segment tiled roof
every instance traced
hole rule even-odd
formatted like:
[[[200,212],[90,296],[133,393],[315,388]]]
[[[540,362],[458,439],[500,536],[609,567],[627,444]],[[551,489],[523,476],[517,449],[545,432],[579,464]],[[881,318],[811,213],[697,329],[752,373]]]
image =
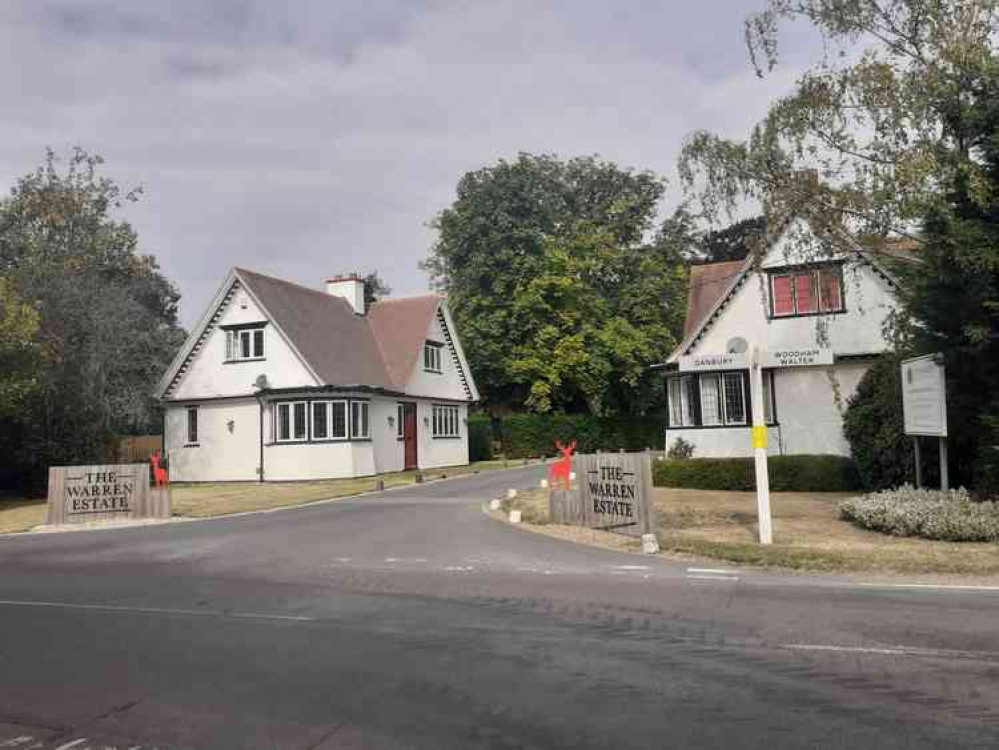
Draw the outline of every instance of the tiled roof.
[[[434,319],[441,299],[435,295],[375,302],[364,316],[356,314],[346,300],[326,293],[237,267],[235,274],[262,305],[324,385],[340,387],[359,386],[401,391],[408,382],[422,348],[430,322]]]
[[[699,326],[706,316],[710,313],[729,286],[746,264],[746,260],[739,260],[691,266],[690,271],[686,317],[684,323],[683,338],[687,339]]]

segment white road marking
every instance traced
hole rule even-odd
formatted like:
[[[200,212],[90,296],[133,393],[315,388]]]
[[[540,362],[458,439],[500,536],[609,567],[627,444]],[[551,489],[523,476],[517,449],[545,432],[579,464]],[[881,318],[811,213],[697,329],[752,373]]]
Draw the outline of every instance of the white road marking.
[[[739,581],[739,577],[735,576],[722,575],[700,574],[689,574],[685,576],[688,580],[707,580],[730,581]]]
[[[68,750],[81,744],[86,742],[86,738],[81,738],[68,743],[64,744],[54,750]]]
[[[993,661],[999,659],[999,653],[983,652],[978,652],[898,646],[899,647],[856,647],[819,644],[782,644],[781,648],[792,650],[807,651],[856,653],[895,656],[913,656],[931,658],[956,658]]]
[[[697,568],[687,568],[686,573],[701,574],[729,575],[733,575],[738,572],[730,569]]]
[[[335,561],[339,563],[344,563],[351,562],[353,558],[349,557],[339,557],[341,558],[336,558]]]
[[[466,572],[475,570],[473,566],[446,566],[442,569],[445,571],[452,572]]]
[[[427,558],[403,558],[392,557],[388,558],[384,558],[384,562],[389,563],[423,563],[427,562]]]
[[[876,583],[860,582],[854,585],[865,587],[878,588],[924,589],[935,590],[976,591],[986,591],[999,592],[999,586],[969,585],[927,584],[906,584]]]
[[[165,608],[120,606],[58,602],[10,600],[0,600],[0,606],[24,607],[53,608],[147,614],[188,615],[194,616],[221,617],[308,622],[314,622],[316,618],[297,616],[272,614],[231,612],[212,610],[196,610]]]
[[[611,567],[617,570],[633,571],[638,570],[649,570],[650,566],[644,565],[616,565]]]

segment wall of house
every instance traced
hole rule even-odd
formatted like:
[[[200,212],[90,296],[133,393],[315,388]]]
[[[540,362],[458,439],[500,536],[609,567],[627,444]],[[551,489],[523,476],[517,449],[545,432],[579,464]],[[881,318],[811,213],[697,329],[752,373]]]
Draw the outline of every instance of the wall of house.
[[[198,446],[187,446],[187,405],[168,404],[165,413],[164,448],[169,456],[169,474],[172,481],[254,481],[258,479],[257,468],[259,461],[259,406],[254,398],[198,404]]]
[[[255,379],[262,374],[266,375],[270,386],[276,388],[317,385],[316,381],[301,363],[285,340],[271,323],[264,327],[264,360],[226,363],[226,333],[220,326],[265,321],[265,317],[244,289],[238,289],[228,302],[221,317],[211,329],[175,391],[170,394],[170,400],[196,399],[253,394]]]
[[[265,477],[267,481],[285,481],[346,478],[361,476],[369,476],[374,473],[373,449],[370,441],[356,442],[294,443],[269,444],[265,448]]]
[[[817,346],[819,326],[825,327],[834,354],[866,354],[884,351],[887,346],[881,331],[886,318],[895,305],[894,297],[887,283],[867,265],[853,259],[843,266],[845,312],[827,315],[768,319],[769,302],[768,275],[764,273],[750,273],[721,313],[691,350],[689,354],[706,354],[725,353],[728,340],[738,336],[771,350],[785,348],[804,348]],[[762,265],[770,268],[792,264],[800,259],[784,244],[778,244],[767,256]]]
[[[376,473],[384,473],[404,470],[404,443],[398,438],[397,415],[397,399],[387,399],[375,398],[371,400],[370,413],[370,427],[373,445],[373,458]],[[388,424],[391,416],[392,423]]]
[[[429,324],[426,336],[427,339],[446,344],[442,356],[442,373],[429,372],[424,369],[423,351],[421,347],[416,365],[405,392],[416,396],[455,400],[466,400],[468,396],[462,384],[454,350],[446,342],[446,338],[435,315]]]
[[[768,427],[768,455],[830,454],[848,456],[850,452],[842,430],[842,411],[869,365],[862,363],[843,363],[828,367],[800,367],[773,371],[777,425]],[[671,445],[679,436],[695,446],[694,458],[748,457],[753,455],[748,427],[724,428],[693,428],[667,430],[667,444]]]
[[[444,403],[446,402],[419,401],[417,405],[418,461],[420,469],[464,465],[469,463],[468,443],[467,404],[459,404],[459,438],[434,438],[432,434],[432,407],[434,403]]]

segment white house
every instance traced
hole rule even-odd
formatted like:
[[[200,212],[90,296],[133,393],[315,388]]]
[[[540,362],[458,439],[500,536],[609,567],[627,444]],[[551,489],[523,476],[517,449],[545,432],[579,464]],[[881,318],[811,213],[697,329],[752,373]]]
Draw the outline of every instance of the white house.
[[[329,279],[323,292],[235,267],[228,275],[156,389],[165,407],[164,444],[173,481],[296,480],[366,476],[389,471],[468,464],[467,413],[478,394],[444,298],[434,295],[377,301],[366,310],[362,280],[354,275]]]
[[[748,369],[740,352],[750,353],[755,345],[773,354],[814,349],[819,355],[814,359],[832,363],[813,366],[771,367],[763,370],[765,420],[768,426],[768,454],[850,454],[841,425],[846,404],[873,359],[888,348],[882,327],[895,305],[896,280],[883,263],[891,252],[870,253],[844,233],[836,232],[834,243],[827,240],[820,254],[806,248],[802,238],[814,238],[805,219],[789,222],[765,250],[762,259],[692,266],[683,341],[666,365],[667,446],[682,438],[694,446],[694,457],[735,457],[752,455],[750,431],[752,416]],[[699,357],[702,370],[679,372],[681,357]],[[711,362],[706,355],[732,355]]]

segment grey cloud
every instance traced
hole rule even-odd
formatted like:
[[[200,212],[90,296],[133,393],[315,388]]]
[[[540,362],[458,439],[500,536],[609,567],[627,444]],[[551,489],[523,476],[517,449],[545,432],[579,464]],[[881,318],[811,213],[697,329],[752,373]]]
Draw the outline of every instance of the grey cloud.
[[[571,3],[315,2],[140,3],[122,0],[83,3],[64,0],[8,6],[0,13],[0,98],[6,109],[0,124],[0,184],[34,167],[48,144],[60,150],[75,142],[106,156],[108,171],[126,185],[144,184],[146,198],[126,211],[146,251],[155,253],[183,291],[182,316],[190,324],[229,265],[240,264],[314,285],[337,270],[377,269],[401,295],[427,288],[416,266],[434,239],[425,224],[450,201],[459,175],[522,150],[570,155],[596,153],[625,165],[671,174],[679,145],[688,133],[701,126],[739,136],[763,113],[767,98],[787,88],[795,66],[764,82],[755,79],[742,46],[742,17],[758,5],[752,0],[708,3],[576,2]]]

